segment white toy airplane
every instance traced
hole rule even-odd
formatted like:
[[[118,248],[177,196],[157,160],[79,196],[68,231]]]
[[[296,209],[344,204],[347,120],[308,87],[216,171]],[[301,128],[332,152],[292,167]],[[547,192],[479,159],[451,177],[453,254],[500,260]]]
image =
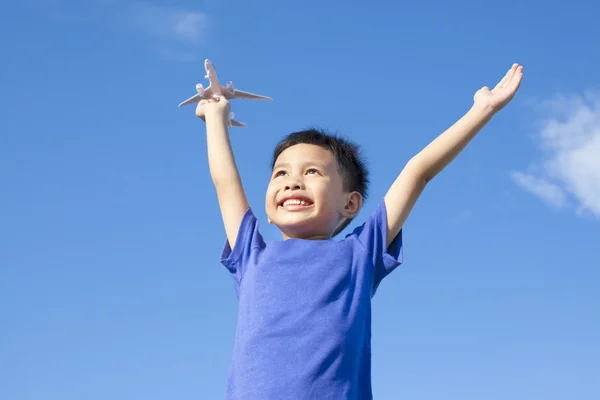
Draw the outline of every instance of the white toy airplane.
[[[197,94],[179,104],[179,107],[194,103],[198,103],[200,100],[207,99],[211,97],[216,98],[223,96],[228,99],[234,99],[239,98],[244,99],[273,100],[269,97],[255,94],[235,89],[231,81],[227,82],[226,86],[222,86],[219,81],[214,65],[207,58],[204,64],[206,72],[205,78],[209,80],[209,86],[204,88],[202,84],[197,84],[196,86]],[[243,123],[233,119],[234,114],[230,112],[229,119],[229,126],[247,126]]]

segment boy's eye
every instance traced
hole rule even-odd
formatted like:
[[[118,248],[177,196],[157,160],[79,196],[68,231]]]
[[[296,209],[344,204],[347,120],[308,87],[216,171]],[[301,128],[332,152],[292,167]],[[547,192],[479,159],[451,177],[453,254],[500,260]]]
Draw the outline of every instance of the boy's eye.
[[[287,172],[283,171],[279,171],[275,173],[274,177],[278,177],[283,175]]]
[[[311,174],[315,173],[317,174],[319,173],[318,170],[317,170],[313,168],[314,169],[311,169],[307,170],[307,173]]]

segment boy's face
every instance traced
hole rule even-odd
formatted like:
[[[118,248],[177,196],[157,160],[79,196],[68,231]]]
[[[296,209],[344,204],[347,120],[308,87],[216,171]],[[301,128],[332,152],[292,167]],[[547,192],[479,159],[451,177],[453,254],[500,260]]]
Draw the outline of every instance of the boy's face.
[[[313,239],[327,239],[331,237],[337,226],[346,218],[352,217],[357,213],[361,203],[357,192],[352,193],[344,192],[342,180],[335,157],[331,152],[317,145],[299,144],[288,148],[281,153],[275,163],[266,195],[266,211],[270,223],[274,223],[282,232],[284,239],[290,238]]]

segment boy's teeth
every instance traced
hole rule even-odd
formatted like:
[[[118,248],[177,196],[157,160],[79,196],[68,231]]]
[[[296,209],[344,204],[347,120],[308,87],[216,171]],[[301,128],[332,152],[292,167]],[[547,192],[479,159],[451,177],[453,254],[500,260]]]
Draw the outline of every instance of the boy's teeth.
[[[290,199],[291,200],[286,200],[283,204],[283,206],[296,205],[307,205],[307,202],[306,202],[302,200]]]

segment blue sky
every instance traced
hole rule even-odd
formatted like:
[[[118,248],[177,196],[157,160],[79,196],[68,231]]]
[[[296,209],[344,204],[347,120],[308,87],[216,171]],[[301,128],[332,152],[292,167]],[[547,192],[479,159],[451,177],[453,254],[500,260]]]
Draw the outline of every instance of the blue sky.
[[[9,400],[222,399],[236,323],[236,302],[232,281],[219,259],[225,236],[207,166],[203,123],[194,117],[194,107],[176,108],[203,80],[202,60],[211,58],[222,80],[232,80],[238,88],[274,97],[272,102],[233,102],[233,112],[249,126],[231,130],[231,139],[248,196],[268,241],[280,238],[266,222],[264,200],[270,151],[283,134],[315,124],[344,134],[362,145],[372,173],[371,195],[356,223],[372,211],[407,160],[469,109],[476,89],[496,83],[514,61],[525,65],[525,78],[518,96],[426,190],[404,227],[405,263],[383,282],[373,302],[373,385],[376,399],[591,399],[600,397],[600,256],[600,86],[597,17],[600,7],[590,1],[406,2],[376,1],[353,6],[346,2],[217,1],[139,2],[100,0],[25,0],[2,5],[2,61],[0,143],[0,398]]]

